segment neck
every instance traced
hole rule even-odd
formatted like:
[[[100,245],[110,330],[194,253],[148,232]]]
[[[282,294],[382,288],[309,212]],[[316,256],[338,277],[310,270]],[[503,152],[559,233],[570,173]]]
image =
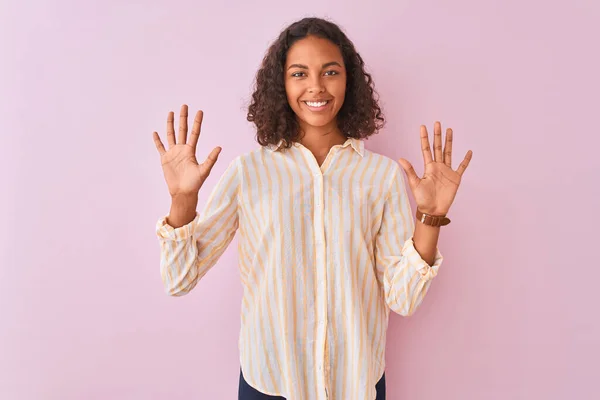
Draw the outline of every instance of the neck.
[[[332,126],[315,127],[313,126],[301,126],[302,136],[299,142],[313,153],[317,158],[326,156],[333,146],[345,143],[347,139],[343,133],[337,128],[337,124]]]

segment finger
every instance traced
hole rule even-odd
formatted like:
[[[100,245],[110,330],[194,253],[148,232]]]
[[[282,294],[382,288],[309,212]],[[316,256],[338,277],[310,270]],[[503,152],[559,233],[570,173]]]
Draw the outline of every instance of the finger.
[[[421,144],[424,160],[425,165],[429,164],[429,163],[433,162],[430,144],[429,142],[427,128],[423,125],[421,125],[420,130]]]
[[[443,162],[442,145],[441,123],[437,120],[434,125],[434,160],[437,162]]]
[[[186,139],[188,127],[187,125],[188,111],[188,106],[184,104],[181,108],[180,113],[179,130],[178,139],[178,143],[181,144],[186,144]]]
[[[419,184],[420,180],[420,179],[417,175],[411,163],[409,162],[405,159],[401,158],[399,162],[406,173],[411,189],[415,187]]]
[[[170,148],[174,147],[176,144],[175,136],[174,131],[174,114],[171,110],[168,115],[167,124],[167,139],[169,147]]]
[[[202,164],[205,169],[207,174],[211,174],[210,173],[217,160],[220,153],[222,149],[221,147],[217,146],[211,152],[207,157],[207,158],[203,164]]]
[[[200,109],[196,115],[194,121],[189,142],[188,144],[192,146],[195,152],[201,129],[201,128],[203,117],[203,113]]]
[[[448,128],[446,132],[445,144],[444,153],[444,162],[448,167],[452,168],[452,151],[453,133],[452,129]]]
[[[153,132],[153,137],[155,145],[158,151],[161,156],[166,152],[165,148],[157,132]]]
[[[474,153],[470,150],[469,150],[466,155],[464,160],[462,161],[457,170],[458,174],[462,177],[462,176],[469,164],[472,158],[472,153]]]

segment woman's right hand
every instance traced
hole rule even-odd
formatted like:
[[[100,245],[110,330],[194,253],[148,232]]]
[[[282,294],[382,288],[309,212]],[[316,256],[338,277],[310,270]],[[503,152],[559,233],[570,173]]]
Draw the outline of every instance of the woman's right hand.
[[[196,196],[218,158],[221,147],[214,148],[204,162],[199,164],[195,156],[198,139],[200,134],[203,117],[203,111],[197,111],[189,140],[187,136],[188,127],[187,123],[188,113],[188,106],[184,104],[181,108],[180,114],[179,133],[176,142],[174,130],[174,113],[169,111],[167,122],[167,140],[170,149],[166,150],[157,132],[153,132],[153,138],[157,149],[160,155],[164,175],[170,194],[172,198],[191,195]]]

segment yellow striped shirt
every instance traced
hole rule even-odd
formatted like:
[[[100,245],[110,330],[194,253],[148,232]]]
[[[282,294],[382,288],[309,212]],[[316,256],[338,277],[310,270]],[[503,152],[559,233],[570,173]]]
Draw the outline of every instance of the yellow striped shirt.
[[[202,212],[189,224],[175,229],[166,223],[166,217],[159,219],[156,227],[161,249],[160,269],[166,292],[174,297],[187,294],[219,259],[239,229],[239,269],[244,290],[243,294],[239,343],[241,369],[248,384],[265,394],[283,396],[289,400],[321,399],[338,400],[376,399],[375,385],[384,372],[386,334],[390,309],[401,315],[410,316],[422,301],[444,258],[437,248],[434,264],[430,266],[421,258],[413,243],[414,222],[402,170],[396,161],[365,149],[363,141],[349,138],[344,144],[332,147],[321,167],[307,148],[297,142],[289,150],[279,150],[274,146],[262,147],[233,159],[211,193]]]

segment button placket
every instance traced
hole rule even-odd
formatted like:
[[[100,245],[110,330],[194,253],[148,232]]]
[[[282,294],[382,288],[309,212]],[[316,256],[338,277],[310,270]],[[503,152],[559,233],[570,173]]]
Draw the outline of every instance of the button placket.
[[[324,171],[327,171],[331,159],[337,151],[337,147],[331,149],[321,167],[312,153],[312,152],[300,145],[302,151],[306,152],[312,173],[314,185],[313,208],[313,222],[314,230],[313,235],[316,254],[317,302],[321,302],[317,305],[319,314],[317,317],[319,327],[315,345],[317,346],[317,352],[316,367],[319,372],[318,377],[318,385],[322,388],[320,396],[326,399],[329,399],[329,385],[328,378],[329,372],[327,350],[327,302],[328,294],[327,292],[326,255],[324,217]]]
[[[327,337],[327,287],[326,264],[326,257],[324,219],[324,178],[320,168],[314,172],[314,232],[316,252],[317,287],[321,310],[319,314],[319,322],[318,353],[317,366],[320,373],[319,376],[326,398],[328,397],[327,362],[328,364],[326,345]]]

